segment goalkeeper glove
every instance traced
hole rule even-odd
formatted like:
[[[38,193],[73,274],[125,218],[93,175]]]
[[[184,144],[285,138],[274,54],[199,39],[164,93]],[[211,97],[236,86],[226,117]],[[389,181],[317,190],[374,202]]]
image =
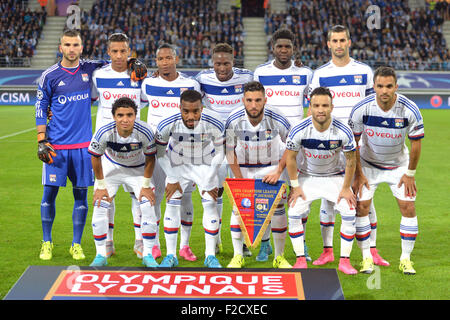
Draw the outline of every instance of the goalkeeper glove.
[[[40,132],[39,134],[38,132],[38,151],[37,153],[40,160],[44,162],[49,164],[53,163],[53,157],[57,156],[57,155],[53,147],[48,141],[46,138],[44,133]]]
[[[128,61],[128,69],[132,81],[137,82],[146,78],[147,76],[147,68],[144,63],[135,58],[130,58]]]

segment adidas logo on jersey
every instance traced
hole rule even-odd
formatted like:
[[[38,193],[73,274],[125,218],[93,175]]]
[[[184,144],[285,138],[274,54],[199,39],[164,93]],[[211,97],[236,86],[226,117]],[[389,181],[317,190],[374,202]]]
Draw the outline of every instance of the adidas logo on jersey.
[[[385,126],[389,126],[389,123],[385,120],[382,122],[380,123]]]
[[[343,84],[348,82],[344,79],[346,78],[342,78],[339,82],[339,83]]]
[[[66,84],[61,80],[58,85],[59,86],[63,86]]]
[[[279,82],[280,83],[286,83],[287,82],[285,78],[284,77],[280,79]]]
[[[121,81],[120,80],[117,84],[117,86],[124,86],[124,83]]]
[[[321,142],[318,146],[318,148],[325,148],[324,144],[322,143]]]
[[[174,92],[171,90],[170,90],[165,93],[169,95],[174,95]]]
[[[228,91],[225,87],[221,92],[222,93],[228,93]]]

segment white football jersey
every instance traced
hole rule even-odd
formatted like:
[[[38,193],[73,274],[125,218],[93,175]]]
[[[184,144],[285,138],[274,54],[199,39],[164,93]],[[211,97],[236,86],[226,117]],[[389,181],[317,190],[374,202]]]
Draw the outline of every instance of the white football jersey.
[[[308,98],[315,88],[320,87],[325,87],[329,88],[333,96],[333,101],[334,108],[332,114],[337,118],[347,123],[352,109],[358,102],[368,95],[373,93],[373,72],[370,66],[351,58],[349,63],[343,67],[338,67],[331,60],[327,63],[315,70],[309,88]]]
[[[363,142],[360,151],[360,157],[373,166],[383,169],[394,169],[408,164],[409,156],[409,152],[405,142],[406,137],[412,140],[422,139],[424,136],[424,128],[423,119],[419,109],[415,103],[403,95],[397,93],[397,97],[394,105],[388,112],[384,112],[378,105],[376,101],[376,94],[370,95],[359,103],[353,108],[349,122],[355,136],[360,136]]]
[[[131,135],[127,137],[121,137],[118,133],[115,120],[99,128],[95,133],[88,149],[88,152],[93,155],[98,157],[104,155],[113,163],[125,167],[133,168],[143,166],[145,163],[145,156],[151,156],[156,154],[156,148],[154,135],[150,127],[144,122],[140,120],[136,120]]]
[[[278,164],[283,154],[284,146],[290,127],[290,123],[278,110],[266,105],[264,108],[264,114],[262,120],[257,126],[253,126],[250,122],[244,106],[238,108],[230,114],[225,125],[226,135],[226,146],[227,150],[234,149],[240,166],[252,168],[257,167],[263,167]]]
[[[155,132],[160,121],[168,116],[180,113],[180,96],[183,91],[191,89],[200,92],[200,86],[196,80],[182,73],[178,72],[178,77],[172,81],[167,81],[160,76],[156,77],[150,77],[145,79],[142,84],[142,93],[145,95],[149,105],[149,109],[147,117],[147,122]]]
[[[112,69],[111,64],[109,64],[99,69],[95,70],[92,77],[93,81],[91,94],[92,100],[98,100],[98,106],[95,129],[97,129],[113,120],[112,111],[112,105],[114,101],[121,97],[128,97],[134,101],[138,107],[137,114],[137,119],[140,119],[140,109],[145,102],[145,96],[141,96],[141,87],[142,81],[137,82],[131,81],[130,77],[126,71],[122,72],[117,72]]]
[[[289,121],[293,126],[297,124],[303,119],[305,100],[307,96],[309,84],[312,78],[313,71],[307,67],[296,67],[293,62],[289,68],[283,70],[278,68],[274,64],[275,59],[257,67],[254,73],[254,80],[258,81],[264,85],[267,101],[267,105],[277,108]]]
[[[166,151],[172,167],[185,164],[200,165],[210,165],[212,159],[216,153],[216,148],[223,148],[219,151],[223,151],[225,138],[224,137],[224,126],[217,113],[207,109],[203,109],[200,120],[193,129],[186,127],[182,119],[180,112],[171,116],[165,118],[159,123],[156,133],[156,144],[167,148]]]
[[[232,78],[226,81],[219,81],[213,68],[201,71],[194,77],[200,84],[203,95],[203,105],[219,114],[224,123],[230,114],[234,109],[242,104],[243,90],[244,84],[253,80],[253,74],[250,70],[237,68],[233,67],[233,74]]]
[[[328,129],[322,133],[316,130],[313,124],[312,117],[310,116],[297,125],[293,127],[289,133],[286,144],[286,148],[290,150],[302,153],[299,166],[300,172],[308,175],[317,176],[330,176],[344,173],[345,169],[345,157],[341,157],[341,152],[356,151],[356,143],[351,129],[341,121],[332,116],[332,120]]]

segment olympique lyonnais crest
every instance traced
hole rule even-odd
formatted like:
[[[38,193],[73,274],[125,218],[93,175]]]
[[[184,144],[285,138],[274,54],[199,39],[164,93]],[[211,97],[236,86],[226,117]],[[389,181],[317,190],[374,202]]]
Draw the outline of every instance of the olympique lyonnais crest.
[[[232,206],[234,214],[238,215],[239,224],[247,247],[254,248],[258,246],[265,231],[282,196],[285,193],[286,187],[283,180],[274,185],[263,183],[261,179],[238,179],[226,178],[225,188]]]

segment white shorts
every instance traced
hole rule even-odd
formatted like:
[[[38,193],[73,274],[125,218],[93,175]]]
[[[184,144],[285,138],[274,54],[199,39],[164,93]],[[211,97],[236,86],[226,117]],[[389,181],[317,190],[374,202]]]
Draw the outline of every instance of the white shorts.
[[[278,165],[270,165],[272,166],[260,167],[240,167],[240,169],[242,176],[246,179],[261,179],[278,168]],[[279,204],[284,204],[287,202],[287,198],[286,189],[280,200]],[[283,170],[283,172],[278,180],[282,180],[286,182],[290,181],[286,178],[286,170]]]
[[[105,157],[101,158],[104,178],[109,197],[115,196],[120,186],[123,185],[125,190],[131,190],[128,192],[134,192],[137,198],[139,196],[142,186],[144,175],[144,166],[136,167],[126,167],[113,163]],[[97,179],[94,185],[94,190],[97,189]],[[152,183],[150,187],[153,187]]]
[[[299,184],[307,200],[303,200],[300,196],[296,201],[295,206],[289,209],[289,216],[293,217],[296,216],[300,216],[309,211],[312,202],[319,199],[324,199],[334,203],[334,210],[336,210],[343,216],[355,216],[356,212],[355,208],[349,206],[349,205],[345,199],[341,199],[339,203],[336,203],[342,188],[344,181],[344,175],[338,175],[322,177],[312,176],[301,174],[299,174]]]
[[[384,170],[373,167],[362,159],[361,160],[361,164],[363,173],[366,177],[369,183],[370,189],[367,189],[364,185],[362,191],[362,196],[358,196],[358,201],[362,201],[371,200],[374,196],[374,194],[379,184],[383,183],[387,183],[390,187],[391,191],[395,198],[405,201],[415,201],[415,197],[405,197],[405,187],[403,184],[399,189],[398,184],[402,176],[407,172],[407,166],[402,166],[392,170]]]
[[[212,167],[208,165],[199,165],[186,164],[178,166],[172,168],[174,172],[172,177],[177,177],[176,181],[167,177],[166,178],[166,183],[174,183],[179,182],[180,185],[184,193],[188,192],[192,192],[193,188],[195,189],[195,184],[197,184],[201,196],[209,198],[208,193],[202,191],[209,191],[219,186],[218,177],[216,170]],[[173,197],[176,198],[181,196],[177,190]]]

